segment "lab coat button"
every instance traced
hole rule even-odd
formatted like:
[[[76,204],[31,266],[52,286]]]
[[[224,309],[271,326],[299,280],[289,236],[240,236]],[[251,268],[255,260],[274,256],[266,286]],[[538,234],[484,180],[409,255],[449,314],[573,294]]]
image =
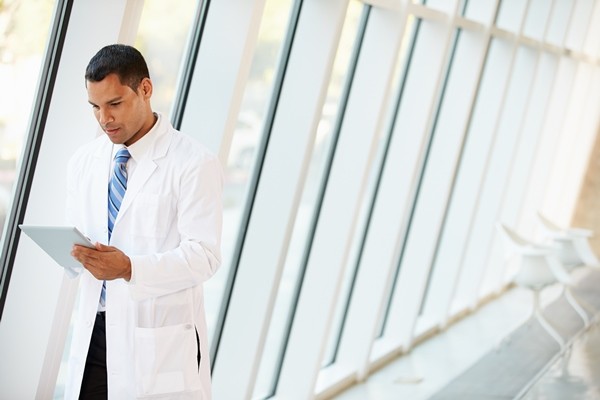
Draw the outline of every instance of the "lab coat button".
[[[87,320],[85,324],[87,327],[91,327],[92,326],[92,322],[88,320],[88,322]]]

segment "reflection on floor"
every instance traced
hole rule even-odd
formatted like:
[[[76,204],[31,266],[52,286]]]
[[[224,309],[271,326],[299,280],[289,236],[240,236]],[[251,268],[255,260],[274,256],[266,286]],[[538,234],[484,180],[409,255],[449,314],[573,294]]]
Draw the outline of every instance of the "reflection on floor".
[[[586,331],[582,320],[565,301],[559,286],[544,290],[542,297],[546,317],[557,327],[561,336],[573,343],[571,353],[560,359],[560,348],[535,322],[528,320],[531,307],[531,294],[523,289],[513,289],[472,315],[452,326],[444,333],[430,339],[374,374],[366,382],[354,386],[337,396],[335,400],[439,399],[511,399],[525,394],[526,400],[545,399],[600,399],[598,386],[600,382],[600,328],[597,321]],[[581,268],[574,276],[579,282],[575,293],[597,312],[600,308],[600,271]]]
[[[548,370],[530,389],[524,396],[522,400],[559,400],[570,399],[577,400],[593,400],[600,399],[600,323],[596,322],[592,327],[575,340],[571,350],[554,362]]]

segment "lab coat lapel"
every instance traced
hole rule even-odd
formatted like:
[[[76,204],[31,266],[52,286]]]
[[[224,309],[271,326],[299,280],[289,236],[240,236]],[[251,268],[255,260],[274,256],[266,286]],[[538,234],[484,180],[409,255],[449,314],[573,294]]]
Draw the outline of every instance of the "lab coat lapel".
[[[107,232],[108,218],[108,209],[107,205],[108,199],[108,185],[110,173],[112,152],[112,147],[111,143],[107,141],[95,151],[93,159],[92,174],[89,187],[90,195],[90,212],[87,214],[94,220],[91,226],[103,227],[100,232]],[[105,243],[108,238],[107,236],[104,239]]]
[[[120,208],[115,224],[118,224],[123,215],[125,214],[135,198],[137,194],[155,170],[156,168],[156,164],[152,159],[144,158],[136,168],[135,173],[127,183],[127,190]]]
[[[142,158],[136,168],[135,172],[127,184],[127,189],[116,220],[114,225],[117,225],[134,201],[136,196],[153,173],[157,167],[155,160],[165,156],[169,147],[171,139],[171,131],[164,123],[157,127],[158,131],[156,132],[158,136],[154,144],[148,153],[147,157]]]

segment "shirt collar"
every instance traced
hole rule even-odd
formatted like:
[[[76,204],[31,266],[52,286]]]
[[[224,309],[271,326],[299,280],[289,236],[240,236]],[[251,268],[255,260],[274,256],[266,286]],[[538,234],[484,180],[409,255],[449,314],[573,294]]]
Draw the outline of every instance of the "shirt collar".
[[[147,155],[149,150],[153,147],[154,142],[157,140],[158,136],[157,131],[161,121],[161,113],[154,113],[157,119],[155,123],[151,129],[142,137],[130,146],[126,146],[132,158],[137,162],[138,162]],[[118,145],[113,147],[113,158],[118,150],[123,147],[126,147],[123,145]]]

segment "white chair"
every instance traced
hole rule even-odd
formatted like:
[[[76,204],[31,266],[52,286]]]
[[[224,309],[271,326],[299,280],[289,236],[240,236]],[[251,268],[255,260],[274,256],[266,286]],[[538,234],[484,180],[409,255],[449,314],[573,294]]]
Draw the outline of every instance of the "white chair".
[[[515,255],[519,256],[520,265],[514,279],[515,284],[531,290],[534,296],[533,303],[534,307],[531,318],[536,319],[551,337],[558,343],[563,351],[566,347],[565,341],[551,324],[543,315],[539,299],[541,290],[553,284],[560,283],[565,288],[571,284],[572,280],[556,255],[556,249],[549,245],[537,244],[526,239],[502,223],[497,223],[497,228],[507,244],[507,255]],[[582,318],[586,325],[590,322],[588,316],[565,289],[565,297],[569,303]]]
[[[558,257],[565,266],[570,269],[580,265],[596,266],[600,266],[600,261],[592,249],[589,242],[589,238],[593,236],[593,231],[581,228],[564,228],[557,225],[544,216],[543,214],[538,212],[537,217],[544,229],[546,236],[558,249]]]

